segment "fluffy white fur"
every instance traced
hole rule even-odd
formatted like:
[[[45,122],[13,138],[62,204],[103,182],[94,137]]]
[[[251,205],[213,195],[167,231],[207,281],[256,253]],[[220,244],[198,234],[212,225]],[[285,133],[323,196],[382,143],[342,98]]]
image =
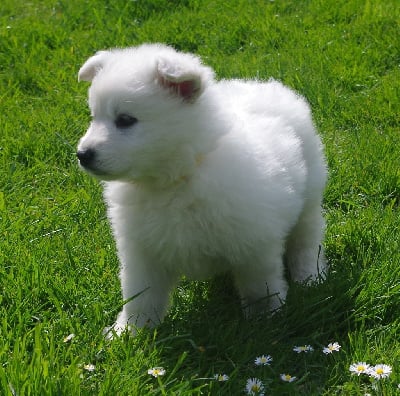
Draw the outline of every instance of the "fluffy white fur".
[[[129,325],[141,326],[158,323],[166,313],[170,292],[182,275],[195,279],[203,279],[230,270],[245,304],[249,306],[264,298],[263,303],[275,310],[285,299],[288,287],[284,272],[284,261],[292,278],[297,281],[314,279],[326,269],[321,245],[324,232],[324,220],[321,214],[321,201],[326,178],[326,169],[321,142],[315,131],[309,107],[304,99],[277,81],[215,80],[213,71],[193,55],[181,53],[161,44],[146,44],[138,47],[100,52],[88,59],[79,72],[79,80],[91,81],[89,104],[93,118],[89,128],[78,144],[78,157],[83,168],[104,182],[105,197],[121,263],[120,276],[124,300],[137,296],[125,304],[113,328],[118,334]]]

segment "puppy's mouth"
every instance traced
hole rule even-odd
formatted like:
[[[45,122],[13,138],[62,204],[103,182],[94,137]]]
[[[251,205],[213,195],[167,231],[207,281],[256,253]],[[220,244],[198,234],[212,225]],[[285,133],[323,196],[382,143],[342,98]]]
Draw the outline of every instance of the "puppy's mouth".
[[[108,174],[98,169],[94,168],[89,168],[80,164],[80,167],[87,173],[96,178],[100,180],[107,180],[112,179]]]
[[[80,167],[88,173],[97,178],[101,180],[107,180],[112,179],[111,175],[99,168],[96,159],[96,154],[95,150],[91,149],[87,149],[83,150],[78,150],[77,153],[78,160]]]

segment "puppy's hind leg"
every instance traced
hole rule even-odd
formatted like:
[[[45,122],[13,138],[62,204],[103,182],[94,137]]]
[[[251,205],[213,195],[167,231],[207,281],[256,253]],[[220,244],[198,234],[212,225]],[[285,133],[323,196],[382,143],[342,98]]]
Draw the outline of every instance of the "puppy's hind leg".
[[[321,212],[320,202],[313,202],[307,202],[299,218],[297,223],[292,230],[286,242],[286,248],[285,259],[290,275],[293,280],[301,282],[312,280],[322,280],[326,274],[326,265],[322,243],[325,227],[325,222]]]

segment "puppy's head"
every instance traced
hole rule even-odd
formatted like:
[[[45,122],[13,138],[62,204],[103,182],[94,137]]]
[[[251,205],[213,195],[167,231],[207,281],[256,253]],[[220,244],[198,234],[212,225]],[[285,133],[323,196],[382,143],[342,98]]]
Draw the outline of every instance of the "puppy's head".
[[[146,44],[139,47],[99,52],[87,60],[79,72],[79,80],[92,82],[89,91],[89,105],[92,117],[92,121],[86,133],[79,142],[77,154],[81,166],[91,174],[103,180],[113,180],[136,181],[158,179],[162,177],[173,179],[177,175],[184,172],[183,168],[190,165],[191,157],[198,155],[201,150],[197,120],[208,118],[200,104],[202,93],[213,80],[214,75],[211,69],[201,64],[200,59],[192,55],[180,53],[169,47],[157,44]]]

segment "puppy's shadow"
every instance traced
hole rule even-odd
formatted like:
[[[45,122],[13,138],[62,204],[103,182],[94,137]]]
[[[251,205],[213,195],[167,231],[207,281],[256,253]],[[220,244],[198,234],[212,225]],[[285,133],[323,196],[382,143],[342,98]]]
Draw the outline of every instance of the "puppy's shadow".
[[[234,286],[232,277],[228,274],[223,274],[207,281],[190,281],[183,279],[173,294],[171,308],[163,323],[158,327],[161,333],[168,332],[175,335],[188,334],[202,338],[207,335],[211,336],[216,334],[219,327],[224,325],[227,326],[237,325],[245,320],[241,305],[241,300]]]
[[[172,307],[164,322],[159,327],[159,333],[165,335],[187,335],[196,339],[196,343],[204,343],[217,342],[224,338],[223,333],[229,331],[232,337],[234,332],[241,343],[253,336],[269,338],[274,341],[287,339],[291,337],[308,337],[311,331],[318,333],[321,337],[329,339],[335,333],[347,331],[352,326],[354,303],[355,284],[348,278],[344,278],[337,274],[329,274],[324,283],[316,283],[310,286],[291,282],[286,302],[281,309],[273,314],[267,312],[247,318],[243,311],[240,297],[235,288],[232,277],[227,273],[205,282],[183,280],[176,290],[173,296]]]

